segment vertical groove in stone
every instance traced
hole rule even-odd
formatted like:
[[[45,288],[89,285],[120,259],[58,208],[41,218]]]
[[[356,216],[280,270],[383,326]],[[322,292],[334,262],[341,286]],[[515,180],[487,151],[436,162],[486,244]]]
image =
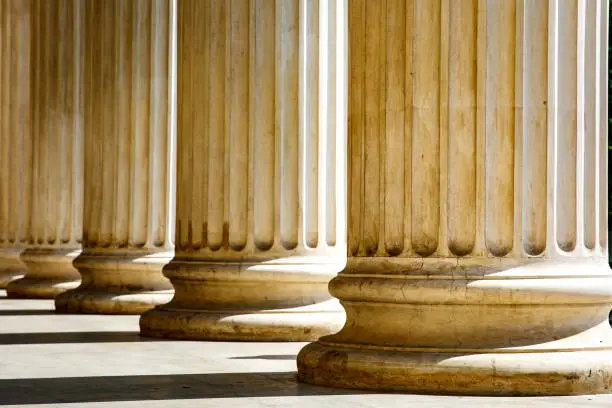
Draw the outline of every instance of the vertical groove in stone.
[[[88,1],[85,7],[86,32],[84,38],[85,61],[84,77],[88,79],[83,93],[86,99],[85,120],[85,208],[84,231],[87,237],[86,248],[108,247],[117,248],[155,248],[166,249],[172,244],[167,240],[169,191],[168,173],[172,165],[167,149],[169,137],[168,118],[169,111],[168,86],[169,20],[170,12],[168,0],[126,2],[114,0],[104,2]]]
[[[404,227],[403,223],[405,211],[405,175],[404,170],[406,130],[405,125],[405,109],[406,91],[405,87],[406,73],[406,0],[388,0],[385,11],[387,23],[386,32],[386,99],[385,104],[386,120],[385,133],[384,200],[384,244],[386,252],[391,255],[396,255],[404,251]]]
[[[160,247],[167,244],[168,214],[171,210],[168,206],[168,195],[172,194],[170,187],[169,173],[174,171],[172,163],[168,163],[170,103],[170,89],[168,85],[170,80],[170,64],[169,60],[170,50],[170,2],[166,0],[154,0],[151,12],[151,65],[150,118],[150,134],[149,153],[150,157],[149,210],[147,244],[156,247]],[[168,134],[168,137],[158,137],[161,135]]]
[[[121,22],[122,29],[126,31],[123,35],[132,34],[132,42],[121,42],[119,46],[119,52],[129,52],[131,46],[133,76],[127,72],[119,77],[119,81],[126,83],[131,91],[132,105],[131,126],[126,128],[120,127],[118,133],[124,138],[132,140],[130,144],[118,143],[119,155],[123,160],[118,169],[120,182],[118,187],[121,191],[121,197],[118,197],[117,215],[129,222],[117,223],[118,228],[122,225],[129,225],[129,244],[136,247],[141,247],[145,245],[147,238],[147,229],[152,226],[147,224],[149,214],[150,172],[151,158],[153,151],[150,143],[155,136],[150,125],[152,102],[156,95],[151,94],[151,84],[155,79],[152,75],[152,59],[151,0],[138,0],[131,2],[122,2],[121,6],[127,12]],[[127,60],[120,57],[120,63]],[[131,186],[131,190],[121,188]],[[131,165],[138,160],[138,165]],[[127,121],[131,117],[123,117]],[[117,234],[122,237],[126,234]],[[124,68],[130,69],[129,65]]]
[[[8,153],[9,139],[9,122],[8,109],[9,105],[10,63],[0,64],[0,244],[5,247],[9,241],[8,227],[9,211],[8,200],[9,182],[10,178],[9,171]],[[10,61],[11,57],[10,44],[10,21],[9,16],[10,6],[8,0],[0,0],[0,60],[5,61]]]
[[[229,15],[228,4],[225,0],[213,0],[211,9],[210,22],[211,30],[210,45],[210,81],[209,85],[210,99],[208,105],[208,186],[207,239],[210,249],[220,249],[223,243],[224,233],[224,217],[225,189],[224,181],[226,124],[225,119],[226,83],[225,79],[226,71],[226,26]]]
[[[366,0],[350,0],[348,5],[350,38],[349,45],[348,96],[348,181],[347,185],[348,199],[347,207],[348,211],[348,254],[354,256],[358,255],[363,237],[364,225],[363,227],[364,202],[363,189],[364,183],[362,170],[365,153],[363,149],[365,113],[365,80],[366,32]]]
[[[323,130],[323,134],[318,154],[321,170],[318,175],[318,182],[325,187],[325,192],[319,196],[319,214],[324,214],[319,219],[318,225],[319,233],[324,231],[326,244],[330,246],[335,246],[337,242],[337,232],[338,224],[337,215],[338,209],[342,204],[337,200],[338,188],[343,189],[343,186],[337,186],[338,168],[339,163],[337,153],[347,151],[337,144],[341,139],[340,134],[345,124],[345,119],[338,119],[342,114],[339,110],[339,98],[346,98],[339,93],[346,86],[339,82],[344,75],[342,62],[348,54],[338,54],[341,40],[338,36],[338,24],[343,24],[337,20],[342,17],[338,9],[343,6],[334,1],[326,3],[328,11],[327,32],[329,36],[326,44],[319,40],[321,49],[320,54],[324,55],[325,46],[327,43],[327,82],[320,85],[320,89],[327,89],[326,105],[323,101],[319,106],[319,115],[326,118],[327,127]],[[319,62],[319,66],[325,68],[324,62]]]
[[[57,165],[55,158],[59,156],[60,142],[61,136],[60,131],[61,111],[59,107],[63,104],[61,80],[59,69],[61,64],[59,56],[60,49],[63,45],[61,41],[57,41],[62,27],[60,27],[58,4],[47,3],[45,11],[48,25],[47,35],[49,39],[46,45],[48,62],[46,75],[49,77],[47,98],[45,102],[47,116],[42,123],[48,134],[44,137],[46,142],[40,152],[46,159],[39,174],[45,181],[43,189],[44,193],[45,211],[49,214],[44,216],[45,232],[43,239],[46,244],[52,244],[56,242],[58,221],[53,215],[57,216],[59,209],[59,200],[55,195],[60,189],[60,172],[51,168]]]
[[[251,99],[253,106],[252,126],[253,140],[253,233],[255,246],[261,250],[267,250],[274,246],[276,225],[275,216],[275,176],[276,158],[275,154],[276,136],[276,121],[275,117],[276,103],[275,83],[276,79],[275,35],[276,25],[276,12],[274,0],[256,0],[254,11],[254,36],[252,78],[253,95]]]
[[[230,4],[230,49],[229,54],[230,62],[229,71],[230,93],[228,130],[229,140],[229,218],[229,245],[235,250],[241,250],[247,244],[248,228],[248,190],[244,188],[244,181],[248,180],[249,146],[249,63],[250,14],[249,3],[233,0]]]
[[[37,102],[33,105],[32,115],[33,125],[33,135],[38,141],[38,145],[42,146],[46,139],[47,130],[43,123],[43,115],[46,111],[39,108],[45,105],[45,86],[49,80],[45,78],[49,71],[43,66],[47,60],[45,53],[49,48],[46,41],[49,37],[45,30],[47,13],[44,6],[51,3],[34,2],[32,10],[32,33],[33,37],[32,48],[32,99]],[[46,152],[43,148],[35,147],[33,153],[33,171],[32,232],[32,244],[44,244],[44,220],[40,220],[41,209],[45,207],[43,186],[45,185],[40,169],[41,153]],[[48,174],[44,173],[44,178]]]
[[[487,5],[486,109],[486,241],[488,250],[495,256],[504,256],[512,250],[513,243],[514,203],[514,125],[515,55],[516,2],[512,1],[501,1],[488,0]]]
[[[299,167],[302,161],[299,157],[299,105],[298,101],[299,89],[299,0],[286,0],[277,4],[277,85],[278,103],[276,107],[278,134],[278,143],[280,195],[280,241],[285,249],[294,249],[298,243],[298,179]]]
[[[598,6],[597,1],[586,1],[585,12],[584,65],[584,165],[583,186],[584,190],[583,203],[584,219],[582,220],[584,231],[584,244],[586,248],[594,249],[597,241],[597,198],[596,191],[598,162],[597,157],[597,139],[598,135],[597,112],[597,64],[592,62],[597,61],[597,10]]]
[[[301,167],[304,173],[302,177],[305,184],[303,188],[302,201],[304,224],[304,242],[309,247],[316,247],[318,243],[319,224],[318,220],[319,206],[319,197],[318,193],[319,175],[319,116],[326,114],[319,111],[319,97],[324,95],[319,95],[320,83],[326,73],[319,69],[319,24],[324,23],[319,21],[319,0],[304,0],[306,6],[301,10],[305,11],[305,15],[300,17],[300,21],[303,21],[304,31],[301,35],[306,47],[303,58],[302,66],[304,78],[303,88],[300,92],[300,105],[305,104],[305,113],[303,121],[300,125],[302,137],[301,143],[304,149],[302,156],[304,161]]]
[[[179,225],[178,232],[179,240],[178,244],[183,248],[197,249],[206,245],[207,240],[206,219],[208,207],[206,203],[208,187],[207,177],[208,165],[208,91],[209,49],[206,39],[210,29],[208,9],[203,2],[186,2],[184,7],[179,7],[179,20],[183,22],[178,25],[179,40],[178,53],[178,68],[182,75],[178,75],[178,105],[191,100],[198,91],[202,96],[202,102],[197,109],[178,109],[177,159],[180,164],[177,175],[177,195],[186,199],[177,200],[178,214],[189,214],[188,218],[177,217]],[[205,32],[200,36],[193,35],[194,31],[200,29]],[[202,26],[198,27],[197,22],[205,22]],[[191,38],[185,42],[183,38]]]
[[[81,226],[82,211],[81,206],[82,198],[81,181],[83,166],[81,159],[82,132],[78,124],[81,114],[79,97],[80,89],[80,56],[76,40],[81,34],[78,17],[82,2],[78,0],[50,0],[33,3],[32,63],[33,99],[32,119],[33,135],[33,169],[32,192],[33,196],[31,216],[32,228],[30,244],[55,247],[65,245],[75,246],[79,244],[81,231],[74,226]]]
[[[379,247],[380,229],[382,221],[381,209],[379,205],[381,190],[381,183],[380,176],[381,172],[380,152],[381,138],[384,134],[385,125],[384,110],[380,108],[384,105],[384,87],[385,71],[379,68],[384,67],[385,59],[385,25],[386,10],[383,2],[365,2],[365,50],[363,63],[365,68],[363,83],[363,114],[364,118],[362,139],[354,141],[362,144],[363,154],[363,163],[361,169],[363,179],[362,216],[362,232],[361,243],[362,249],[368,256],[376,253]]]
[[[556,87],[557,91],[556,110],[556,136],[557,147],[556,151],[557,159],[556,167],[557,179],[564,181],[556,183],[556,238],[559,248],[564,251],[572,251],[576,245],[577,223],[576,189],[577,122],[577,19],[578,0],[567,0],[559,4],[557,10],[558,41],[556,53],[559,58],[554,62],[557,66],[557,80]]]
[[[533,256],[541,254],[546,248],[547,183],[548,89],[548,0],[538,0],[524,2],[524,27],[523,84],[523,106],[522,113],[523,139],[522,154],[523,158],[522,189],[523,200],[522,205],[522,234],[523,248],[526,253]]]
[[[608,253],[608,186],[607,182],[608,172],[608,151],[607,147],[608,143],[608,86],[604,86],[608,83],[608,48],[609,29],[608,25],[609,13],[609,0],[600,0],[598,10],[598,28],[599,46],[598,50],[599,80],[597,88],[599,93],[598,98],[598,113],[597,117],[599,129],[598,140],[598,173],[598,178],[599,182],[598,189],[598,205],[599,219],[598,230],[600,248],[604,253]]]
[[[476,226],[476,104],[477,24],[478,0],[462,0],[450,7],[450,51],[449,60],[448,157],[449,168],[448,177],[448,229],[449,249],[455,255],[465,255],[471,252],[475,244]]]
[[[440,217],[439,211],[440,155],[440,74],[441,10],[441,0],[414,0],[413,23],[413,67],[414,77],[413,81],[412,187],[412,219],[419,221],[412,224],[412,247],[417,254],[424,256],[430,255],[437,249]]]

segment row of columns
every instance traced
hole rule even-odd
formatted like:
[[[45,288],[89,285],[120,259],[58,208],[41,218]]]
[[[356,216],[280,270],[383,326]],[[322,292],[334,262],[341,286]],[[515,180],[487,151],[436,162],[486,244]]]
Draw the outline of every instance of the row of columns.
[[[612,279],[607,264],[607,1],[388,0],[384,1],[163,0],[0,0],[0,287],[5,286],[9,297],[54,298],[58,313],[141,313],[141,334],[160,338],[254,341],[314,341],[298,355],[298,378],[304,382],[341,387],[442,393],[501,394],[570,394],[606,392],[612,385],[610,310],[612,306]]]

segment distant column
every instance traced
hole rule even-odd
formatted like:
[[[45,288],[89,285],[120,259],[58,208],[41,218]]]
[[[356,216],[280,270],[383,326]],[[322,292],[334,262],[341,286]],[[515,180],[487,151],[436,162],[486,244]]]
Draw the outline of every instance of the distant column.
[[[4,288],[11,281],[24,275],[27,267],[19,260],[19,255],[26,247],[30,239],[30,221],[28,217],[32,203],[31,195],[32,171],[31,111],[30,102],[31,94],[30,71],[31,2],[27,0],[0,0],[0,187],[0,288]]]
[[[171,0],[86,0],[84,6],[84,164],[84,194],[83,253],[73,262],[82,277],[81,286],[56,297],[56,309],[61,312],[80,313],[139,313],[171,299],[173,287],[160,271],[173,256],[173,180],[175,168],[172,127],[169,35],[171,31]]]
[[[7,287],[8,297],[23,297],[52,298],[68,289],[78,286],[80,277],[72,262],[81,250],[83,176],[82,137],[81,50],[81,39],[80,20],[82,0],[46,0],[32,2],[32,59],[31,64],[32,98],[32,162],[27,164],[32,167],[31,200],[28,216],[31,224],[30,244],[20,257],[28,268],[26,277],[12,282]]]
[[[316,2],[303,0],[208,1],[182,0],[178,2],[178,151],[176,256],[164,271],[176,290],[173,301],[144,314],[141,319],[141,334],[158,337],[222,340],[276,340],[293,341],[313,339],[338,329],[345,319],[340,307],[330,296],[327,287],[329,280],[344,267],[346,256],[345,228],[346,46],[345,1]]]

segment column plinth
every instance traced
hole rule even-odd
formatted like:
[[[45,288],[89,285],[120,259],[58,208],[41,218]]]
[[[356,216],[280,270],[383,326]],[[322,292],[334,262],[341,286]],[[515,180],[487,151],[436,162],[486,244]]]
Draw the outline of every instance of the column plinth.
[[[81,285],[56,297],[55,302],[57,312],[76,313],[138,314],[171,300],[172,286],[162,274],[162,267],[172,258],[173,250],[174,178],[175,166],[172,94],[169,39],[171,31],[172,2],[168,0],[140,1],[105,0],[83,2],[83,75],[87,80],[84,84],[84,196],[83,251],[73,262],[82,277]]]
[[[298,380],[310,383],[338,387],[448,394],[506,395],[555,395],[601,393],[612,391],[612,330],[608,321],[612,303],[612,275],[607,264],[607,167],[606,94],[607,2],[457,1],[394,1],[395,9],[378,2],[355,1],[350,11],[351,43],[349,139],[349,231],[347,268],[330,282],[330,291],[346,309],[347,321],[343,329],[303,348],[298,356]]]
[[[314,339],[339,329],[344,319],[343,311],[327,290],[329,280],[344,267],[346,256],[345,227],[345,92],[345,2],[268,1],[240,2],[186,0],[178,2],[178,63],[177,226],[175,259],[163,270],[176,289],[172,301],[143,314],[140,321],[141,333],[147,336],[205,340],[300,341]]]
[[[105,252],[100,250],[83,253],[74,261],[74,265],[79,271],[82,281],[78,288],[56,299],[56,307],[59,311],[70,313],[136,314],[140,314],[156,305],[167,303],[172,297],[172,288],[168,280],[162,275],[162,267],[172,259],[172,252],[140,252],[133,250],[124,253],[114,250]]]
[[[77,270],[73,267],[72,262],[80,253],[80,249],[44,248],[27,248],[20,256],[20,261],[27,266],[27,274],[21,278],[13,281],[5,287],[9,298],[44,298],[51,299],[67,290],[75,288],[79,285],[80,277]]]

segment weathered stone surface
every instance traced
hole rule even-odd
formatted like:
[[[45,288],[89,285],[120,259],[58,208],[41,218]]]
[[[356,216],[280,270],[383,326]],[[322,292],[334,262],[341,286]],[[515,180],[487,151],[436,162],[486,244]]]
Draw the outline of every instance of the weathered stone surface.
[[[351,1],[350,16],[349,188],[348,265],[330,284],[330,292],[342,302],[348,316],[344,329],[304,348],[298,357],[299,380],[315,384],[342,387],[421,392],[496,395],[542,395],[600,393],[612,391],[612,331],[607,319],[612,305],[612,275],[607,264],[607,147],[605,86],[607,41],[607,2],[487,1],[442,1],[400,0],[391,2]]]

